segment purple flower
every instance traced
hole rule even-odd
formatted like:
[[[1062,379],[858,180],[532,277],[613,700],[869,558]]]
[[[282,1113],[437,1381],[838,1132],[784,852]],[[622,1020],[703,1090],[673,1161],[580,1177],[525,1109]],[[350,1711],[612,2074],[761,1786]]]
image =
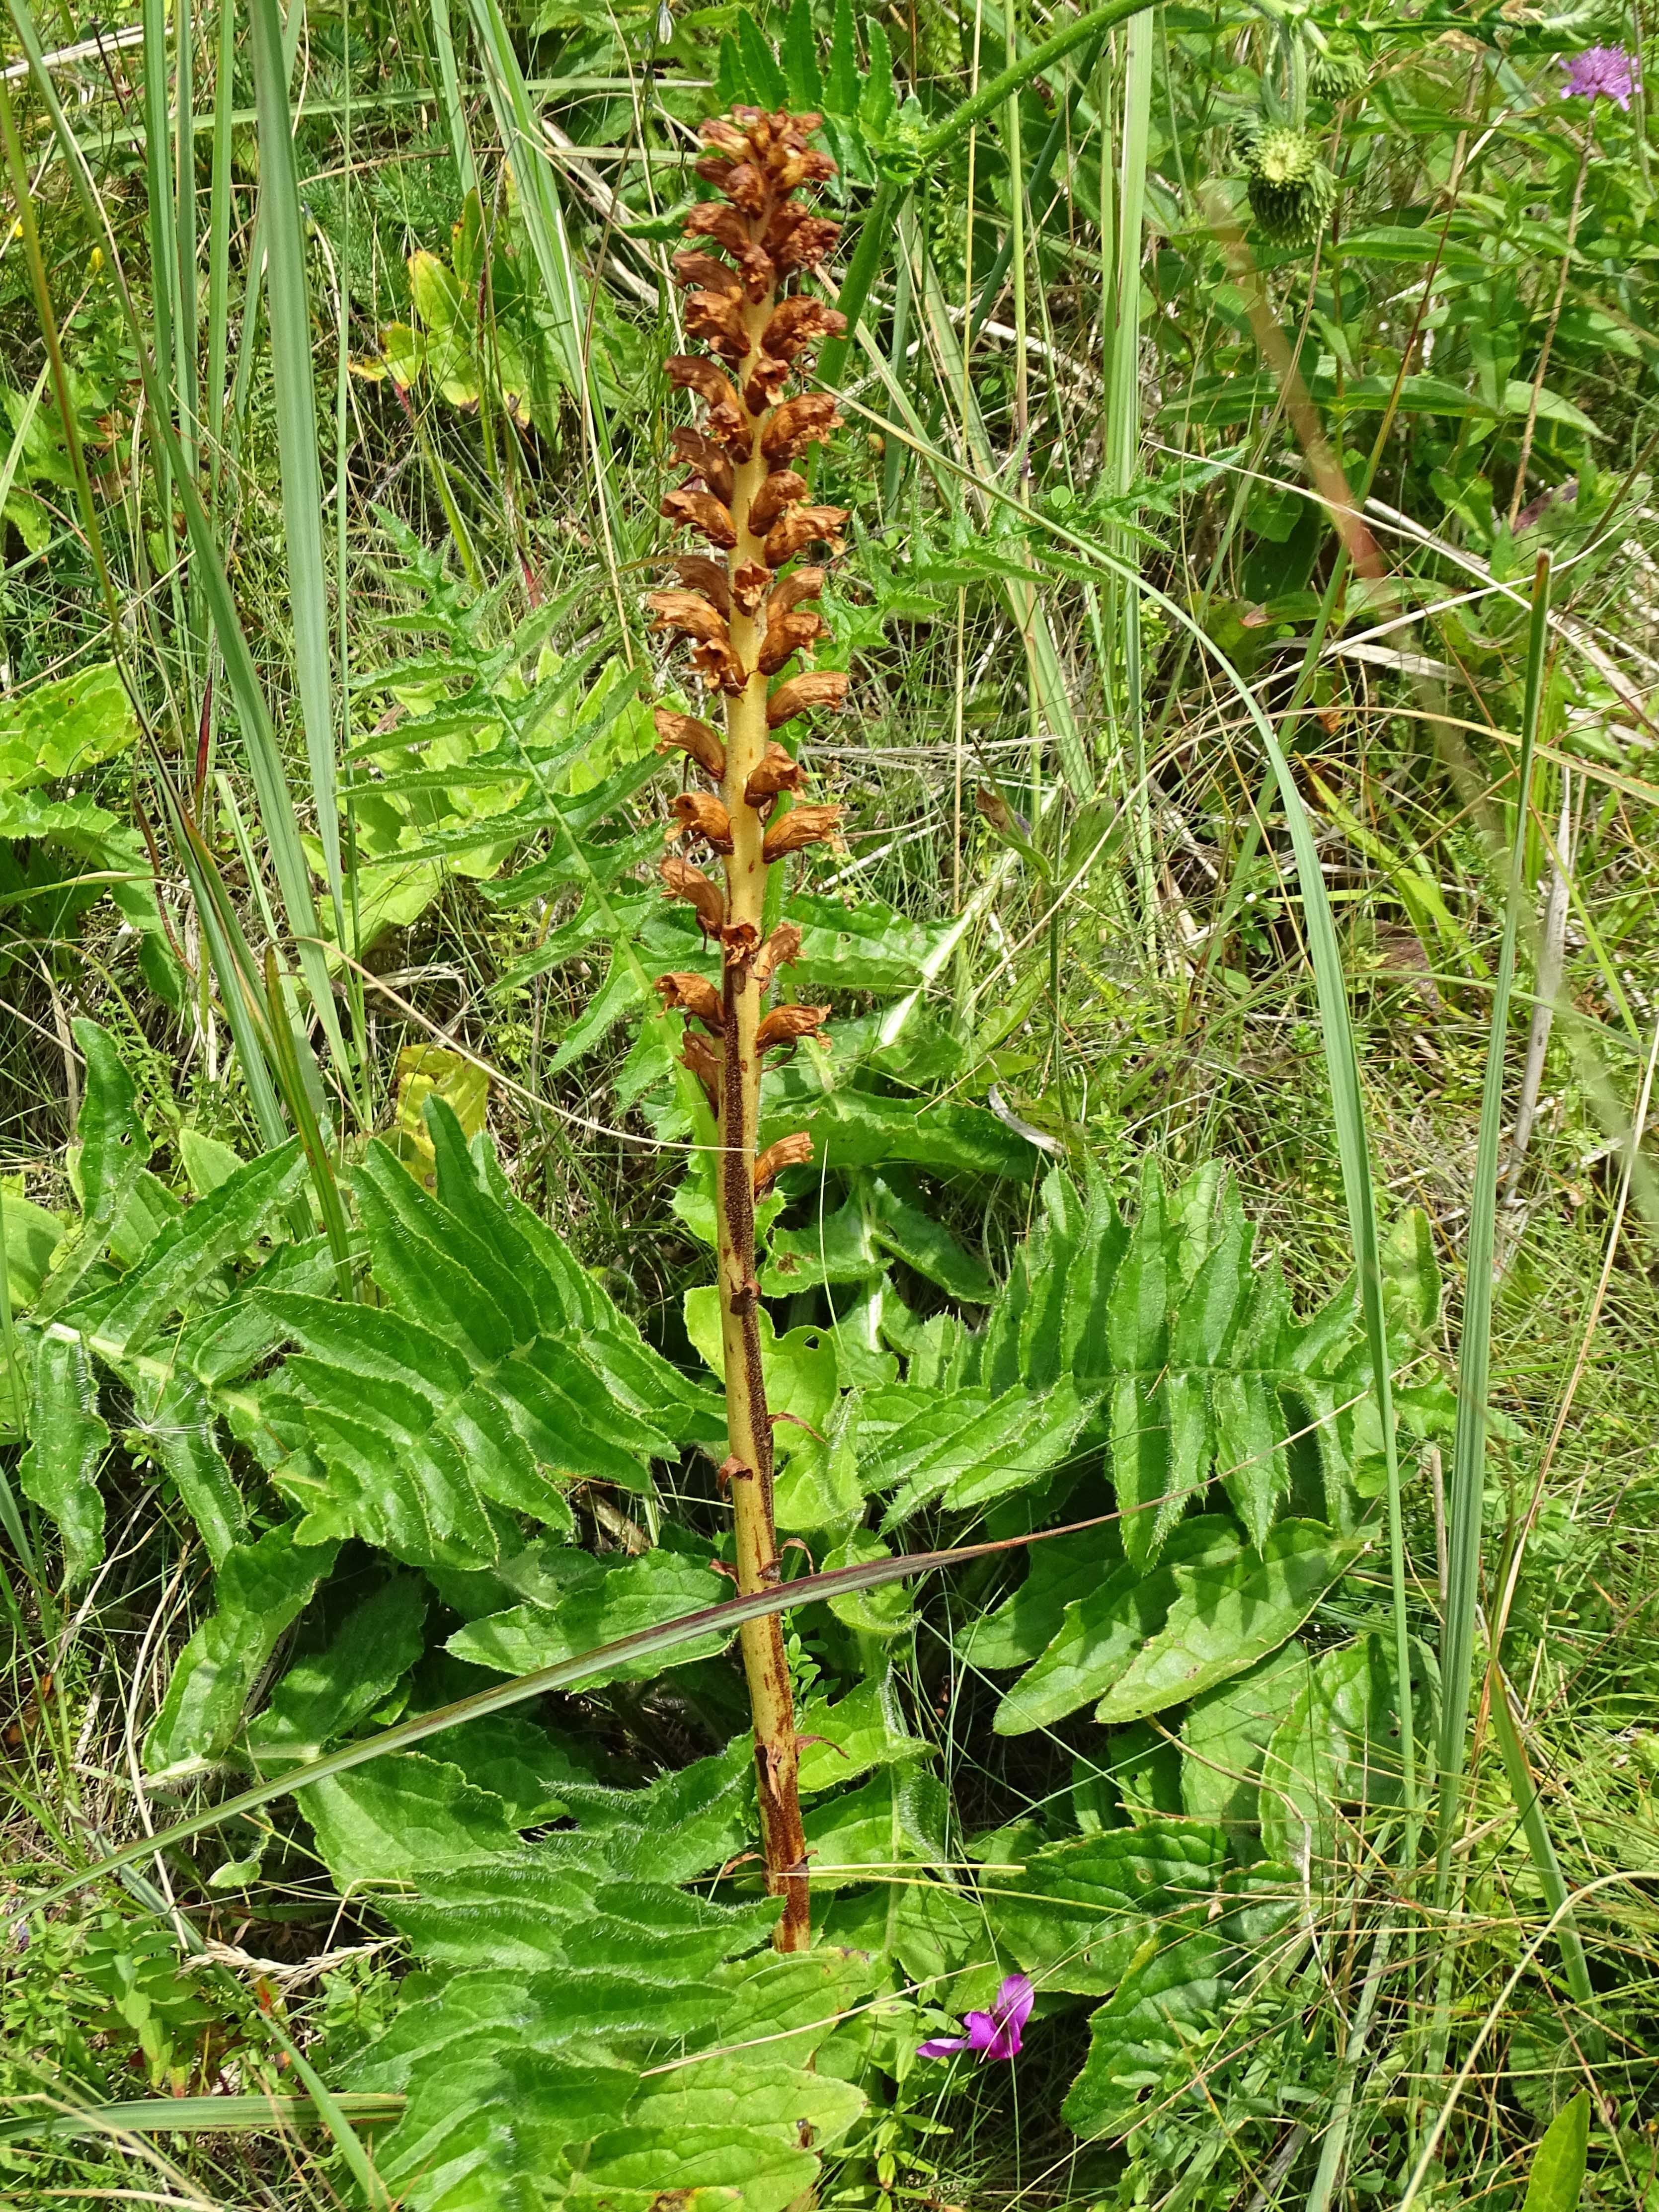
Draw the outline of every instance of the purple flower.
[[[918,2056],[929,2058],[943,2057],[964,2050],[972,2050],[982,2058],[1012,2060],[1021,2049],[1021,2031],[1033,2007],[1033,1984],[1028,1976],[1018,1972],[1004,1979],[990,2012],[972,2011],[964,2017],[969,2033],[959,2038],[933,2038],[918,2046]]]
[[[1634,66],[1631,54],[1620,46],[1595,46],[1578,54],[1567,62],[1568,80],[1562,92],[1562,98],[1582,97],[1592,101],[1601,95],[1613,100],[1622,110],[1628,111],[1635,81]]]

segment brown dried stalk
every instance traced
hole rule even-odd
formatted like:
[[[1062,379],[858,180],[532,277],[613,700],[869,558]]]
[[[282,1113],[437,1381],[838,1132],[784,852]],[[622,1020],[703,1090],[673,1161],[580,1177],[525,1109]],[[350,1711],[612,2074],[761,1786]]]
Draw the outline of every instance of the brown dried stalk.
[[[823,568],[774,574],[811,544],[838,548],[842,510],[806,505],[808,480],[788,465],[838,424],[832,398],[785,391],[812,344],[842,331],[842,317],[807,294],[779,295],[782,280],[821,261],[838,228],[795,200],[797,188],[834,174],[834,163],[807,143],[821,118],[741,108],[704,124],[699,173],[720,196],[692,210],[673,268],[688,291],[686,329],[719,356],[673,356],[668,377],[707,403],[700,426],[675,431],[672,450],[694,474],[663,498],[662,514],[696,533],[724,562],[699,552],[678,562],[685,589],[650,594],[656,626],[694,639],[693,666],[724,703],[724,742],[707,724],[665,710],[657,716],[664,749],[680,749],[720,790],[686,792],[676,801],[670,841],[691,836],[725,858],[726,894],[678,855],[662,864],[668,896],[689,899],[722,955],[720,990],[684,974],[662,979],[664,998],[702,1024],[685,1035],[684,1061],[716,1102],[718,1259],[729,1449],[724,1466],[732,1499],[739,1593],[759,1592],[781,1577],[773,1504],[772,1420],[763,1375],[754,1204],[780,1171],[811,1159],[811,1140],[802,1133],[781,1138],[757,1158],[761,1061],[766,1047],[817,1034],[828,1008],[763,1007],[769,988],[800,946],[799,931],[785,922],[761,945],[769,868],[780,857],[834,833],[837,809],[791,805],[801,771],[770,732],[810,707],[841,705],[847,678],[827,671],[798,673],[769,699],[769,679],[827,634],[819,617],[799,605],[822,589]],[[807,1947],[810,1916],[793,1700],[781,1623],[776,1616],[746,1624],[740,1634],[752,1711],[763,1841],[769,1889],[786,1901],[775,1942],[786,1952]]]

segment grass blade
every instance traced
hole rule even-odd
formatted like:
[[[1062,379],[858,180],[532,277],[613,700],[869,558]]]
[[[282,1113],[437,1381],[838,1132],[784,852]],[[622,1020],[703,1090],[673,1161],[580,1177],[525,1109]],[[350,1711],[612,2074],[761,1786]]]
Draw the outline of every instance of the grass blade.
[[[283,55],[283,28],[274,0],[251,0],[250,20],[258,121],[261,200],[267,254],[272,359],[289,595],[294,625],[296,672],[313,800],[338,944],[346,946],[338,802],[336,780],[332,685],[322,531],[322,493],[317,448],[317,419],[304,240]]]
[[[1536,568],[1529,624],[1515,817],[1504,930],[1492,994],[1490,1034],[1470,1208],[1452,1473],[1448,1498],[1449,1583],[1440,1651],[1441,1688],[1435,1901],[1443,1910],[1449,1893],[1454,1814],[1464,1765],[1479,1601],[1495,1234],[1506,1040],[1518,930],[1534,756],[1542,707],[1550,580],[1548,555],[1540,554]]]

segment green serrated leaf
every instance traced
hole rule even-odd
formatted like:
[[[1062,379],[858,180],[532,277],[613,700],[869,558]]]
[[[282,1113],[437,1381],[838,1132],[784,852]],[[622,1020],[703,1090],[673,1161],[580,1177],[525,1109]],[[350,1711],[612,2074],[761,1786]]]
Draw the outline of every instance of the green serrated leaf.
[[[1200,1933],[1183,1936],[1173,1942],[1155,1937],[1136,1960],[1109,2000],[1091,2016],[1089,2055],[1064,2104],[1064,2116],[1074,2131],[1086,2141],[1107,2139],[1125,2130],[1143,2113],[1141,2100],[1149,2085],[1156,2086],[1170,2066],[1182,2061],[1189,2039],[1211,2021],[1224,1994],[1221,1944],[1214,1936]]]
[[[369,1716],[423,1653],[428,1593],[416,1576],[392,1574],[356,1606],[325,1649],[295,1662],[279,1682],[267,1706],[249,1727],[249,1747],[258,1762],[267,1769],[276,1760],[311,1757]]]
[[[394,1754],[314,1785],[302,1801],[322,1857],[342,1891],[367,1881],[405,1881],[441,1870],[510,1855],[520,1842],[501,1801],[470,1783],[459,1769],[417,1752]]]
[[[105,1507],[97,1477],[109,1443],[109,1430],[98,1412],[98,1384],[90,1356],[79,1339],[66,1340],[48,1334],[36,1346],[27,1428],[31,1440],[18,1472],[23,1494],[47,1513],[58,1529],[63,1542],[65,1583],[72,1588],[86,1581],[104,1559]]]
[[[1589,2092],[1581,2087],[1551,2123],[1534,2157],[1522,2212],[1576,2212],[1581,2200],[1587,2167],[1590,2112]]]
[[[1099,1695],[1164,1628],[1181,1593],[1180,1568],[1224,1567],[1240,1557],[1238,1533],[1224,1516],[1206,1515],[1177,1524],[1158,1566],[1148,1573],[1128,1559],[1102,1577],[1088,1594],[1066,1604],[1059,1632],[1036,1662],[1006,1695],[993,1720],[996,1733],[1011,1735],[1052,1724]]]
[[[456,1656],[507,1675],[527,1673],[644,1628],[658,1626],[714,1602],[720,1591],[705,1560],[656,1549],[623,1565],[613,1565],[574,1589],[556,1607],[528,1603],[471,1623],[450,1637],[447,1648]],[[719,1653],[726,1639],[717,1635],[694,1639],[678,1649],[672,1663],[685,1664]],[[630,1663],[599,1680],[638,1680],[655,1676],[664,1662],[653,1659]]]
[[[1093,1996],[1117,1988],[1140,1953],[1183,1916],[1201,1920],[1226,1857],[1226,1841],[1222,1831],[1207,1824],[1156,1821],[1066,1841],[1033,1853],[1021,1873],[994,1875],[994,1913],[999,1936],[1021,1967],[1040,1979],[1043,1988]]]
[[[1249,1553],[1225,1562],[1174,1567],[1179,1592],[1164,1624],[1135,1654],[1096,1708],[1096,1718],[1110,1723],[1137,1720],[1189,1698],[1242,1671],[1290,1638],[1362,1547],[1313,1522],[1289,1521],[1273,1528],[1260,1556]]]
[[[297,1617],[334,1561],[335,1545],[304,1546],[295,1541],[295,1522],[271,1529],[252,1544],[237,1546],[226,1554],[215,1583],[216,1611],[194,1632],[175,1666],[165,1698],[145,1744],[146,1767],[157,1778],[191,1771],[228,1749],[240,1722],[245,1705],[285,1628]]]

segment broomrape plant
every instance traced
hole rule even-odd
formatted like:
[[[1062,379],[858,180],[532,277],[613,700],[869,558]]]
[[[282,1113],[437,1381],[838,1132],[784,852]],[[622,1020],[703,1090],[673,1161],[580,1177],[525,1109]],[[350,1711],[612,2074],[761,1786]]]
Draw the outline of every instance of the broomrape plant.
[[[778,1581],[771,1425],[762,1363],[754,1206],[783,1168],[811,1158],[811,1137],[790,1133],[757,1153],[761,1070],[767,1052],[821,1032],[829,1007],[764,1002],[802,944],[800,929],[785,921],[764,934],[770,871],[789,854],[835,835],[839,808],[794,802],[803,770],[774,732],[813,708],[840,705],[848,680],[843,673],[804,670],[771,692],[770,680],[828,634],[812,607],[826,578],[823,567],[790,563],[818,542],[837,550],[845,510],[808,504],[808,480],[791,465],[840,422],[827,394],[785,392],[801,357],[821,338],[842,332],[845,319],[805,292],[780,296],[785,281],[817,268],[839,229],[797,198],[798,187],[833,175],[834,161],[807,143],[821,118],[744,107],[702,128],[708,150],[696,169],[720,196],[692,210],[673,268],[689,290],[685,323],[714,355],[672,356],[669,378],[707,403],[702,428],[678,427],[673,448],[690,475],[663,500],[662,514],[699,536],[724,560],[695,553],[676,562],[683,587],[649,594],[657,629],[691,639],[696,672],[723,703],[725,729],[667,708],[657,712],[661,750],[681,750],[718,793],[690,788],[676,798],[668,837],[723,859],[726,890],[677,852],[661,863],[668,896],[690,902],[720,959],[720,988],[698,974],[666,973],[657,985],[667,1005],[696,1023],[681,1050],[716,1117],[719,1285],[729,1449],[720,1474],[732,1498],[738,1593],[747,1595]],[[759,1802],[769,1889],[787,1899],[775,1941],[783,1951],[805,1948],[810,1922],[793,1704],[781,1625],[775,1614],[744,1628],[741,1644],[753,1714]]]

